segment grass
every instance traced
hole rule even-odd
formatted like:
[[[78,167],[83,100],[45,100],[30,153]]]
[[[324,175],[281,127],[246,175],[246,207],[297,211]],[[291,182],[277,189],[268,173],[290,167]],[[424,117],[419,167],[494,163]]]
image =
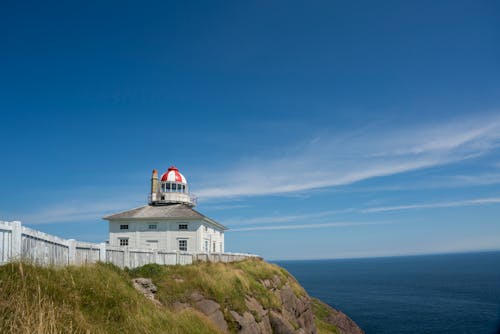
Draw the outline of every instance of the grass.
[[[247,310],[245,298],[252,295],[264,308],[280,310],[280,299],[276,294],[264,287],[262,280],[273,280],[278,283],[278,289],[287,283],[297,295],[306,295],[305,291],[289,273],[281,267],[259,260],[247,260],[233,263],[206,263],[202,262],[184,266],[163,266],[151,264],[132,270],[123,270],[110,264],[98,263],[93,265],[46,268],[18,262],[0,266],[0,333],[170,333],[219,333],[204,315],[190,308],[178,312],[170,307],[158,307],[149,301],[132,287],[131,279],[137,277],[150,277],[158,287],[157,298],[166,306],[179,302],[190,303],[190,296],[195,290],[219,303],[226,319],[232,319],[228,310],[234,310],[241,314]],[[313,303],[314,311],[319,313],[316,324],[320,333],[336,333],[336,328],[321,320],[326,314],[320,303]],[[230,330],[235,331],[237,325],[230,320],[228,322]]]
[[[175,313],[166,309],[162,309],[149,302],[132,287],[127,273],[111,265],[99,264],[89,266],[57,268],[43,268],[23,263],[12,263],[0,267],[0,333],[148,333],[217,333],[217,331],[205,317],[192,310]]]
[[[281,306],[280,298],[274,293],[269,290],[262,284],[262,280],[273,280],[276,276],[279,280],[279,288],[286,284],[290,285],[296,295],[306,295],[305,291],[285,269],[258,259],[250,259],[245,261],[230,263],[221,263],[199,262],[193,265],[181,266],[163,266],[151,264],[129,271],[131,277],[150,277],[159,288],[157,295],[160,301],[168,306],[178,302],[189,303],[192,292],[196,290],[206,297],[214,300],[220,305],[230,328],[235,329],[236,325],[228,311],[233,310],[241,314],[248,310],[245,301],[246,295],[254,298],[266,309],[273,309],[280,310]],[[254,316],[260,317],[253,312]]]
[[[171,304],[177,301],[188,302],[191,292],[197,291],[219,303],[223,309],[227,308],[242,313],[247,310],[245,302],[245,296],[252,296],[266,309],[280,309],[280,299],[273,293],[263,286],[262,281],[277,276],[281,282],[280,287],[288,283],[298,295],[306,294],[304,290],[286,270],[277,266],[264,261],[251,259],[244,261],[226,264],[222,263],[199,262],[193,265],[181,266],[163,266],[152,264],[143,266],[128,273],[133,277],[150,277],[159,287],[158,297],[164,304]]]
[[[336,326],[325,321],[325,319],[330,313],[328,307],[319,300],[315,298],[311,298],[313,308],[313,312],[315,316],[315,323],[318,333],[319,334],[335,333],[335,334],[339,333],[339,332]]]

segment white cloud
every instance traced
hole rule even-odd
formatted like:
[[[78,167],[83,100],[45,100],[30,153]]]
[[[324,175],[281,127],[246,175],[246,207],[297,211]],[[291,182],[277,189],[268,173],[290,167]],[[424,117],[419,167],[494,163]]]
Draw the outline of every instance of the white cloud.
[[[342,210],[330,210],[318,212],[304,214],[294,215],[270,216],[265,216],[243,219],[238,219],[234,218],[230,219],[227,219],[227,224],[234,225],[242,225],[261,224],[265,223],[268,224],[289,222],[298,221],[308,220],[326,217],[341,213],[353,212],[353,209],[344,209]]]
[[[457,201],[438,202],[432,203],[426,203],[405,205],[393,206],[377,207],[360,210],[364,213],[384,212],[393,211],[410,210],[417,209],[440,208],[454,207],[469,206],[481,205],[496,204],[500,204],[500,198],[493,197],[495,198],[482,198]]]
[[[257,226],[238,228],[228,230],[231,232],[260,231],[258,230],[284,230],[307,229],[324,228],[347,227],[351,226],[372,225],[389,224],[393,222],[333,222],[331,223],[321,223],[311,224],[289,225],[284,225],[262,226]]]
[[[134,201],[104,202],[100,201],[94,202],[88,199],[87,199],[85,203],[79,202],[66,202],[48,207],[37,212],[23,213],[16,215],[10,215],[16,217],[15,219],[21,220],[24,223],[36,225],[37,224],[44,224],[68,222],[98,220],[107,214],[129,209],[141,205]]]
[[[492,151],[500,146],[500,116],[485,116],[423,127],[408,127],[395,130],[380,128],[369,128],[349,134],[335,134],[317,137],[310,141],[285,148],[282,153],[272,157],[263,155],[254,157],[224,170],[217,169],[217,173],[206,168],[210,174],[224,175],[224,182],[210,177],[199,177],[205,182],[197,193],[202,199],[245,196],[253,196],[299,192],[305,190],[349,184],[371,178],[385,176],[462,161],[480,156]]]
[[[213,205],[207,204],[209,205],[205,205],[204,207],[211,210],[221,211],[232,210],[238,209],[247,208],[253,207],[253,205],[247,204],[229,204]]]

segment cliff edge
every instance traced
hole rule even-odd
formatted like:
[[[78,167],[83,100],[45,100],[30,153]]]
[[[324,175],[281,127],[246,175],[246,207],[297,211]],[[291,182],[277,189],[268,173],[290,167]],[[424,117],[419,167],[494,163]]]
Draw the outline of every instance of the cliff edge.
[[[44,268],[22,263],[12,263],[0,267],[0,332],[11,333],[250,333],[284,333],[297,334],[336,333],[357,334],[363,332],[353,321],[341,312],[311,297],[285,269],[261,260],[252,259],[233,263],[208,263],[202,262],[185,266],[163,266],[151,264],[132,270],[123,270],[108,264],[98,264],[80,267]]]

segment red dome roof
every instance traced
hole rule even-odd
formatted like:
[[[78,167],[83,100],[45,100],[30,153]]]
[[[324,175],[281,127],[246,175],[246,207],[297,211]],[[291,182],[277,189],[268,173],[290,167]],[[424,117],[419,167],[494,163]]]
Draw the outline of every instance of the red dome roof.
[[[164,182],[168,181],[171,182],[175,182],[187,184],[187,180],[186,179],[179,171],[175,166],[172,166],[168,168],[167,172],[162,175],[161,177],[161,181]]]

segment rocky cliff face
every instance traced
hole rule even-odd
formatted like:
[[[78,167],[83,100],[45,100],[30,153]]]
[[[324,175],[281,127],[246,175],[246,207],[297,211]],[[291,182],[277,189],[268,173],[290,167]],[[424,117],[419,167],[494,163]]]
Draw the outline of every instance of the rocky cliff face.
[[[163,300],[163,304],[177,310],[188,308],[195,309],[203,314],[223,333],[262,334],[303,334],[332,333],[359,334],[363,332],[351,319],[341,312],[317,300],[310,298],[293,277],[281,268],[262,262],[253,265],[251,272],[247,273],[244,269],[235,268],[240,280],[250,275],[251,279],[247,283],[249,289],[243,289],[245,293],[241,297],[242,304],[238,305],[234,299],[214,296],[208,288],[203,291],[195,288],[169,301]],[[134,280],[135,286],[149,298],[158,304],[158,300],[154,296],[156,290],[161,291],[165,282],[160,280],[157,287],[149,280],[141,278]],[[184,283],[184,279],[178,276],[164,288],[176,283]],[[262,272],[257,275],[259,267],[263,267]],[[138,285],[137,282],[146,282]],[[160,293],[159,300],[163,299]],[[238,265],[227,265],[233,267]]]

